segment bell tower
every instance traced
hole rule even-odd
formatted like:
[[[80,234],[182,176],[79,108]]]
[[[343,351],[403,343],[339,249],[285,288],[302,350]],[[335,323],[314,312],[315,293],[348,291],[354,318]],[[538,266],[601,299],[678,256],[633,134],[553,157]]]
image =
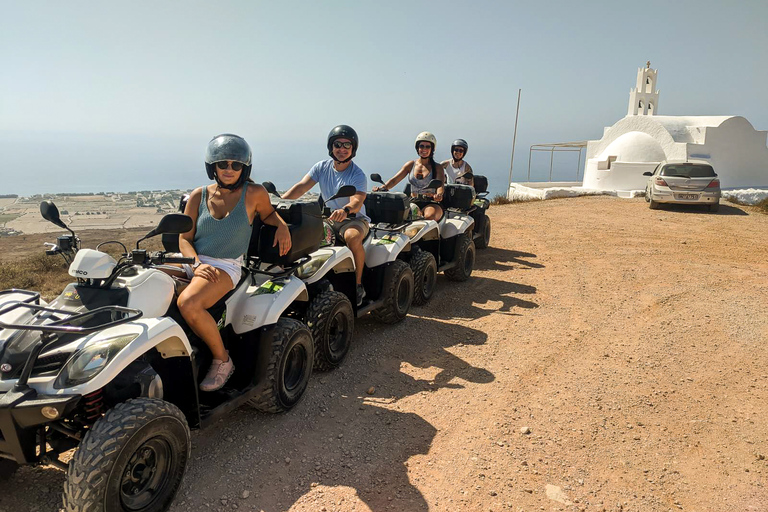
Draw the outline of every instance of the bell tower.
[[[657,70],[649,68],[651,64],[648,60],[645,68],[638,68],[636,89],[630,91],[629,105],[627,115],[653,115],[658,113],[658,105],[659,91],[655,89],[657,78]]]

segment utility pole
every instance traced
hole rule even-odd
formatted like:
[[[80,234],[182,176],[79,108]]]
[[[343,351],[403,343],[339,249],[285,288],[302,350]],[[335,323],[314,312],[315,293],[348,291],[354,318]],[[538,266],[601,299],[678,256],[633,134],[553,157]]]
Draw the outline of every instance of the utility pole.
[[[513,138],[512,153],[510,167],[508,185],[507,190],[505,195],[509,198],[509,191],[511,186],[513,169],[516,138],[518,121],[520,104],[521,93],[521,89],[518,90],[518,95],[516,113],[515,121]]]

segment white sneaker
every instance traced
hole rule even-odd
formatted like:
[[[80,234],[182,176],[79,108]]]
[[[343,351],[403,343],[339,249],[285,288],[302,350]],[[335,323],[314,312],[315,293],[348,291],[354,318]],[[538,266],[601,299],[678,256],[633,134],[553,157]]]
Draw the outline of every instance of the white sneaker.
[[[199,387],[202,391],[215,391],[223,387],[233,373],[235,368],[230,356],[226,362],[217,359],[213,359],[212,363],[207,373],[205,378],[201,383]]]

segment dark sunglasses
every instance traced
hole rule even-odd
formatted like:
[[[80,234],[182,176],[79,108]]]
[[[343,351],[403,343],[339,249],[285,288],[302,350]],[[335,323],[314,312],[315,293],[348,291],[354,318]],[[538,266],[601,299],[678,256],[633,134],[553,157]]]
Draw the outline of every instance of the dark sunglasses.
[[[431,144],[420,144],[418,147],[418,149],[430,149],[432,148]]]
[[[454,149],[453,147],[453,152],[465,153],[465,151],[464,149],[459,147],[455,147]]]
[[[333,147],[337,149],[341,149],[342,148],[347,149],[351,149],[354,145],[350,142],[344,142],[336,141],[333,143]]]
[[[220,161],[216,163],[217,168],[221,170],[225,170],[230,167],[230,163],[227,161]],[[241,171],[243,168],[243,164],[239,162],[231,162],[231,169],[235,171]]]

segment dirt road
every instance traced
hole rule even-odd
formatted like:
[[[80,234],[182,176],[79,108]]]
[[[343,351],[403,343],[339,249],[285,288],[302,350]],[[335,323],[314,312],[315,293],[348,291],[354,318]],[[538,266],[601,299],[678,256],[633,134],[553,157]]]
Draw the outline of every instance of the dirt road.
[[[587,197],[492,207],[492,248],[479,252],[474,277],[461,285],[439,278],[436,297],[397,326],[382,326],[369,319],[357,323],[356,340],[344,366],[331,373],[315,374],[303,402],[286,415],[266,416],[243,407],[207,431],[193,433],[193,458],[173,510],[177,512],[227,510],[300,511],[502,511],[506,510],[709,511],[768,510],[768,417],[765,413],[768,399],[768,261],[768,216],[749,208],[724,205],[718,215],[681,207],[650,211],[643,199]],[[22,468],[10,483],[0,484],[0,511],[55,510],[64,477],[51,468]]]

